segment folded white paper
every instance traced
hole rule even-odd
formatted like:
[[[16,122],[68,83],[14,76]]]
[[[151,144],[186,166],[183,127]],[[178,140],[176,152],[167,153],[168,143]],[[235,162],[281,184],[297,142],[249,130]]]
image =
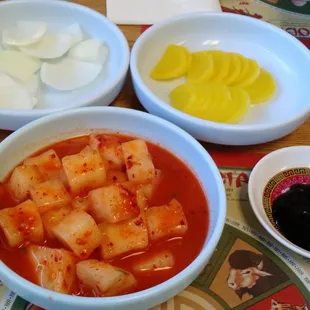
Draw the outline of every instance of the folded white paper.
[[[218,0],[106,0],[107,4],[107,15],[109,19],[118,24],[127,24],[148,25],[153,24],[161,20],[172,16],[192,12],[199,12],[203,11],[208,12],[222,11]]]

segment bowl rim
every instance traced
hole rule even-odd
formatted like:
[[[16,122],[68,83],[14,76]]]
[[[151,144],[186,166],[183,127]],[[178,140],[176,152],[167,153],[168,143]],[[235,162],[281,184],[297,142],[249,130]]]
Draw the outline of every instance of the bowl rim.
[[[130,50],[128,42],[125,36],[118,26],[110,21],[107,17],[95,10],[77,3],[65,1],[53,1],[31,0],[15,0],[13,1],[0,1],[0,8],[11,6],[18,6],[25,3],[32,4],[39,4],[47,7],[56,7],[60,9],[65,8],[71,9],[73,11],[77,11],[85,13],[101,21],[103,27],[109,29],[115,36],[118,40],[123,54],[121,65],[119,72],[115,78],[110,81],[106,87],[101,89],[96,96],[92,96],[86,100],[81,100],[75,105],[71,105],[67,107],[59,108],[34,109],[28,110],[0,109],[0,117],[34,117],[38,118],[50,113],[91,105],[98,101],[101,97],[106,96],[117,86],[128,72],[130,60]]]
[[[7,148],[19,137],[30,133],[34,130],[39,130],[43,128],[46,123],[51,123],[55,120],[64,119],[75,115],[91,113],[93,114],[100,113],[106,113],[115,115],[128,115],[145,119],[153,123],[157,126],[163,126],[167,129],[181,136],[196,149],[197,152],[204,156],[209,165],[217,184],[219,204],[218,203],[219,214],[214,226],[214,229],[206,245],[192,263],[176,275],[164,282],[145,290],[122,296],[97,298],[99,297],[84,297],[68,295],[54,292],[39,286],[27,280],[20,276],[0,261],[0,276],[5,275],[6,278],[13,278],[14,282],[18,282],[28,294],[38,295],[42,298],[51,300],[54,299],[61,303],[66,303],[71,305],[78,304],[86,307],[90,305],[95,306],[126,306],[130,302],[137,302],[151,297],[158,296],[164,292],[174,288],[176,283],[182,282],[182,279],[189,276],[200,268],[204,263],[213,253],[224,229],[226,214],[226,194],[224,184],[219,171],[215,163],[205,148],[201,144],[185,131],[177,126],[163,119],[145,112],[126,108],[116,107],[85,107],[77,109],[69,110],[51,114],[36,120],[22,127],[3,140],[0,146],[0,150]]]
[[[265,164],[272,158],[276,158],[292,151],[299,150],[302,152],[306,151],[310,154],[310,146],[303,145],[305,146],[292,146],[279,149],[272,152],[263,157],[255,166],[251,172],[248,185],[248,191],[250,204],[253,211],[256,217],[260,223],[270,235],[276,239],[279,243],[288,248],[288,249],[305,257],[310,258],[310,252],[298,246],[286,238],[281,233],[277,233],[275,228],[271,224],[268,219],[264,218],[265,212],[263,206],[262,201],[258,202],[257,201],[254,196],[255,189],[257,188],[257,184],[255,182],[256,176],[260,170],[264,169]],[[263,215],[260,214],[259,210],[263,210]]]
[[[233,13],[221,12],[193,12],[171,17],[153,25],[143,32],[133,45],[130,58],[130,69],[132,77],[134,81],[142,91],[145,96],[154,104],[160,107],[163,113],[178,120],[178,122],[182,122],[185,124],[193,124],[202,128],[207,128],[211,127],[217,130],[225,130],[234,133],[240,133],[246,131],[254,134],[258,131],[261,131],[280,128],[284,126],[292,125],[298,120],[302,119],[306,113],[306,115],[310,115],[310,104],[302,109],[292,117],[286,120],[275,121],[264,124],[230,124],[218,123],[197,118],[173,108],[172,106],[158,98],[146,85],[141,77],[138,67],[139,54],[144,42],[150,40],[153,34],[162,29],[167,28],[172,24],[179,22],[189,22],[198,18],[216,18],[220,20],[222,18],[241,21],[245,24],[257,25],[263,27],[267,31],[271,31],[287,40],[298,49],[310,60],[310,54],[308,48],[297,39],[290,34],[278,27],[265,21],[250,17]]]

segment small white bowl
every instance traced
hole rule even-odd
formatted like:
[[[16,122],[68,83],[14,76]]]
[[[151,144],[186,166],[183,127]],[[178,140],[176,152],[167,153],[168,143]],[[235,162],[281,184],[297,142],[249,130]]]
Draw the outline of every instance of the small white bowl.
[[[276,239],[282,244],[291,250],[305,257],[310,258],[310,252],[294,244],[287,239],[277,230],[275,226],[269,218],[271,215],[271,207],[273,199],[291,187],[294,183],[310,183],[310,146],[297,146],[295,147],[288,147],[273,152],[267,155],[261,160],[257,164],[252,171],[250,176],[248,189],[250,202],[253,210],[256,216],[265,229]],[[295,168],[308,168],[309,171],[304,172],[300,169],[293,170]],[[286,171],[290,169],[290,173]]]
[[[80,297],[61,294],[53,292],[38,286],[24,279],[0,262],[0,279],[20,296],[48,310],[105,310],[146,310],[169,299],[183,290],[194,281],[207,264],[216,247],[224,227],[226,211],[226,195],[221,176],[215,164],[207,152],[197,141],[184,131],[171,123],[147,113],[123,108],[109,107],[90,107],[53,114],[39,119],[27,125],[13,133],[0,144],[0,160],[2,167],[0,171],[0,181],[4,179],[9,172],[26,157],[41,149],[64,139],[90,133],[92,129],[100,129],[112,132],[118,132],[142,138],[157,143],[179,157],[193,172],[199,181],[208,200],[209,210],[209,231],[204,245],[199,255],[188,267],[172,278],[165,282],[146,290],[124,296],[101,298]]]
[[[308,49],[294,37],[277,27],[254,18],[228,13],[192,13],[171,18],[155,25],[144,32],[136,42],[132,50],[131,59],[131,72],[136,93],[138,98],[146,109],[151,113],[166,119],[178,125],[198,139],[210,142],[229,145],[246,145],[262,143],[282,137],[292,132],[306,120],[310,113],[310,95],[308,84],[310,77],[310,54]],[[240,124],[233,125],[216,123],[196,118],[175,109],[169,104],[169,93],[178,85],[184,83],[185,79],[180,79],[170,82],[158,82],[150,79],[150,72],[162,55],[168,44],[180,44],[192,51],[211,49],[236,52],[257,60],[261,67],[271,72],[278,84],[278,93],[271,102],[254,106]]]
[[[120,29],[100,13],[84,6],[65,1],[15,0],[17,1],[6,1],[0,2],[0,31],[6,27],[11,26],[18,20],[38,20],[47,22],[49,27],[54,31],[70,25],[74,23],[79,23],[85,35],[85,38],[95,38],[105,42],[109,49],[109,57],[102,72],[94,82],[84,87],[71,92],[63,92],[55,91],[41,84],[41,87],[43,95],[38,106],[33,110],[28,111],[5,109],[0,109],[0,129],[15,130],[24,125],[40,117],[59,110],[94,105],[109,105],[115,99],[122,89],[128,71],[129,63],[129,47],[126,39]]]

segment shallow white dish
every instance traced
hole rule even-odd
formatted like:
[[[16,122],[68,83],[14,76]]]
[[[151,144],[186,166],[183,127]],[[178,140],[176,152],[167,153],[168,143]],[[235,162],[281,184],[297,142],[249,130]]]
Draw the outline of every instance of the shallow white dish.
[[[208,236],[203,248],[198,257],[185,269],[173,278],[154,287],[140,292],[119,297],[99,298],[78,297],[61,294],[50,291],[33,284],[22,278],[0,262],[0,279],[20,296],[48,310],[62,310],[66,309],[83,310],[101,310],[105,309],[124,310],[145,310],[163,302],[185,289],[200,273],[208,262],[219,240],[224,226],[226,211],[226,195],[221,176],[215,164],[205,149],[193,138],[180,128],[162,119],[146,113],[123,108],[109,107],[88,107],[54,114],[41,118],[27,125],[13,133],[0,144],[0,160],[3,167],[0,172],[0,182],[10,172],[13,167],[21,162],[24,158],[49,145],[64,139],[90,133],[92,129],[99,129],[127,134],[144,138],[160,145],[178,156],[193,172],[200,182],[209,203],[209,213],[210,219]]]
[[[251,173],[248,187],[250,203],[255,214],[262,225],[272,236],[289,249],[305,257],[310,258],[310,252],[294,244],[284,237],[274,226],[269,219],[265,210],[263,199],[264,193],[266,197],[267,193],[264,188],[270,180],[279,173],[294,168],[310,168],[310,146],[297,146],[295,147],[287,147],[273,152],[264,157],[254,168]],[[293,176],[292,172],[287,179],[285,178],[278,183],[274,180],[273,184],[277,185],[280,191],[282,187],[282,192],[286,190],[296,182],[301,182],[310,180],[310,175],[308,174],[300,180],[300,175]]]
[[[151,113],[171,121],[184,129],[198,139],[215,143],[231,145],[245,145],[262,143],[276,139],[289,134],[303,123],[310,114],[310,93],[306,82],[310,79],[310,54],[307,48],[295,38],[281,29],[262,21],[252,18],[235,14],[223,13],[192,13],[171,18],[155,25],[142,34],[133,47],[131,57],[131,70],[134,86],[137,96],[145,108]],[[169,103],[169,94],[173,88],[183,83],[185,79],[180,79],[170,82],[155,82],[149,76],[152,69],[159,60],[168,44],[182,44],[191,51],[210,49],[217,49],[236,52],[257,60],[261,67],[271,72],[277,81],[278,89],[276,96],[271,102],[251,107],[250,111],[240,124],[228,125],[206,121],[190,116],[171,107]]]
[[[82,88],[69,92],[59,92],[45,86],[41,83],[42,95],[37,106],[34,110],[24,111],[20,110],[0,109],[0,129],[14,130],[38,118],[53,112],[64,109],[81,107],[91,105],[109,105],[117,96],[121,90],[125,80],[129,64],[129,49],[127,41],[120,29],[101,14],[93,10],[83,6],[69,2],[63,1],[17,0],[0,2],[0,31],[6,27],[10,26],[19,20],[40,20],[46,22],[53,32],[75,23],[79,23],[83,31],[86,38],[94,38],[105,42],[109,49],[109,57],[101,73],[94,82]]]

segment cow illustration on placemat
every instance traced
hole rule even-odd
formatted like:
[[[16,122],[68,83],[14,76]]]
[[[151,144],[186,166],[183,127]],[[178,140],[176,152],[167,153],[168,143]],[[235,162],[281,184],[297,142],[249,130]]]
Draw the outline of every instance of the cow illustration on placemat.
[[[236,238],[213,280],[209,288],[216,294],[221,297],[230,308],[234,308],[252,299],[256,298],[288,281],[288,277],[279,266],[275,263],[267,256],[241,238]]]
[[[287,279],[287,278],[283,271],[265,255],[256,253],[248,250],[237,250],[228,256],[228,261],[230,266],[228,279],[227,280],[227,285],[238,295],[241,300],[246,293],[252,297],[257,297],[278,285]]]

